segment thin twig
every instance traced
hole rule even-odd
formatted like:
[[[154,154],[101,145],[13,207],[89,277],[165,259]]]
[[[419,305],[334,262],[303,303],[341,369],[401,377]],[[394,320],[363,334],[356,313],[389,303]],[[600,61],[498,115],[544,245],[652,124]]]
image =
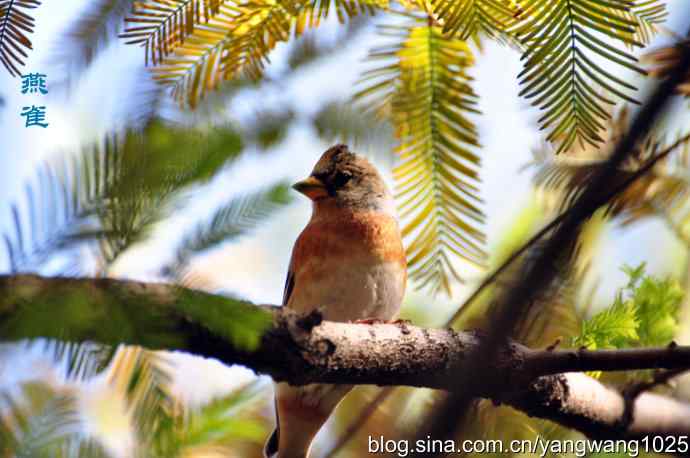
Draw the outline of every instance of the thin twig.
[[[651,380],[647,380],[635,383],[631,385],[623,390],[623,397],[625,402],[625,406],[621,421],[620,428],[623,430],[627,429],[634,420],[634,406],[636,401],[641,394],[658,386],[667,384],[672,379],[686,372],[688,369],[679,368],[667,370],[656,371]]]
[[[672,379],[688,371],[688,369],[679,368],[681,369],[676,369],[656,371],[651,380],[642,381],[634,384],[624,390],[624,394],[633,401],[641,394],[646,391],[648,391],[658,386],[667,384]]]

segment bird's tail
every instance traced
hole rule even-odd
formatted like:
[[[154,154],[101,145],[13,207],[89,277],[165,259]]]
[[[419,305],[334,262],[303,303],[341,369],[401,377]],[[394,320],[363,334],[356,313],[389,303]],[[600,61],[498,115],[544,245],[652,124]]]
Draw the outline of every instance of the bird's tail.
[[[264,447],[264,458],[277,458],[278,449],[279,443],[279,439],[278,435],[279,431],[277,427],[271,435],[267,441]],[[276,412],[277,415],[277,409]]]
[[[311,385],[304,387],[291,387],[282,383],[276,385],[276,429],[266,443],[264,450],[265,458],[307,458],[313,440],[320,429],[340,401],[351,388],[350,386],[318,385]],[[303,400],[311,396],[311,402]]]
[[[273,432],[267,441],[264,448],[264,454],[265,458],[307,458],[313,439],[328,418],[329,414],[316,414],[311,412],[309,418],[300,418],[296,416],[290,416],[289,421],[280,422],[278,418],[277,427]]]

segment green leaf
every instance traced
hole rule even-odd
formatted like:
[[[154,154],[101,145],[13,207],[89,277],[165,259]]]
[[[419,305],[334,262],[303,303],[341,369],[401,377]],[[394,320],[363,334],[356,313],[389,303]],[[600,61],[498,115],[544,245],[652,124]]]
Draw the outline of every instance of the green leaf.
[[[316,27],[328,16],[332,2],[336,13],[340,20],[364,13],[370,13],[387,6],[387,0],[363,0],[359,1],[343,0],[301,0],[297,1],[275,0],[257,0],[247,3],[220,4],[212,16],[199,13],[204,8],[195,8],[193,0],[172,0],[186,11],[182,26],[174,23],[172,38],[167,38],[166,25],[178,10],[165,1],[149,0],[139,14],[135,13],[129,20],[153,24],[129,29],[125,36],[129,43],[139,43],[147,47],[148,55],[155,56],[153,72],[155,79],[160,83],[171,87],[173,96],[182,104],[193,108],[211,91],[217,89],[222,82],[241,77],[255,80],[261,77],[264,68],[269,61],[268,55],[278,43],[288,41],[291,36],[300,36],[308,27]],[[147,3],[165,3],[163,14],[146,11]]]
[[[547,140],[558,145],[557,153],[567,150],[577,142],[596,146],[602,142],[599,132],[610,117],[606,108],[615,103],[615,99],[638,103],[630,94],[637,88],[626,81],[629,77],[619,77],[613,74],[602,61],[636,73],[646,74],[637,64],[637,59],[629,53],[610,43],[610,38],[634,46],[643,46],[635,39],[639,24],[632,15],[631,4],[628,0],[609,0],[605,2],[594,2],[586,0],[523,0],[519,2],[522,20],[513,30],[526,48],[522,58],[525,67],[518,77],[523,88],[520,94],[544,112],[539,120],[542,130],[549,130]]]
[[[168,421],[160,425],[153,448],[153,454],[160,457],[175,456],[186,456],[194,451],[198,453],[206,449],[215,451],[219,454],[223,449],[227,452],[231,451],[238,440],[248,440],[254,442],[259,442],[265,439],[265,431],[259,422],[248,418],[242,418],[250,406],[260,400],[265,392],[256,382],[234,390],[227,395],[217,398],[198,408],[183,407],[170,417]]]
[[[628,11],[621,11],[613,8],[609,10],[612,14],[622,16],[636,24],[636,29],[633,35],[626,38],[623,42],[629,42],[630,39],[648,45],[660,29],[660,25],[666,21],[668,15],[665,0],[635,0]]]
[[[396,151],[401,161],[394,171],[396,195],[403,225],[402,233],[407,243],[407,255],[411,278],[417,281],[419,286],[449,292],[451,280],[460,280],[453,264],[460,259],[482,267],[486,256],[482,246],[486,238],[481,227],[484,221],[478,187],[479,176],[478,133],[470,115],[477,112],[477,97],[471,86],[472,79],[467,70],[475,63],[473,53],[465,41],[445,37],[441,28],[429,24],[427,18],[411,17],[407,25],[382,27],[382,33],[395,41],[370,52],[370,59],[382,63],[365,74],[362,80],[365,86],[355,97],[382,115],[390,115],[399,143]]]
[[[515,23],[520,11],[516,2],[509,0],[439,0],[431,2],[432,8],[432,13],[443,25],[443,32],[451,36],[457,35],[459,39],[467,40],[477,36],[482,33],[495,38],[505,37],[508,30]]]
[[[73,83],[80,73],[87,68],[116,37],[120,25],[131,2],[130,0],[91,0],[80,9],[79,13],[55,42],[57,46],[51,53],[51,62],[63,66],[64,70],[58,74],[50,74],[51,86],[55,87],[56,79],[61,78],[60,82]]]
[[[627,285],[619,291],[612,306],[594,315],[583,323],[581,335],[574,339],[574,344],[592,349],[601,348],[618,348],[656,346],[666,345],[672,340],[677,330],[679,309],[684,293],[676,281],[669,279],[661,279],[645,274],[645,263],[633,268],[626,265],[623,269],[629,278]]]
[[[382,162],[390,161],[391,157],[390,152],[395,147],[392,127],[390,123],[370,113],[364,112],[351,104],[334,102],[326,105],[315,115],[312,121],[320,138],[329,143],[345,143],[355,148],[370,151]]]
[[[34,19],[26,12],[22,10],[33,9],[37,8],[41,3],[39,0],[2,0],[0,3],[0,62],[12,77],[20,76],[21,72],[18,67],[24,65],[25,60],[28,56],[27,51],[33,49],[32,44],[27,35],[34,32]]]
[[[629,347],[639,340],[638,330],[639,326],[639,320],[636,313],[636,307],[633,301],[625,301],[619,296],[612,306],[594,315],[583,323],[581,334],[574,339],[574,344],[592,349],[613,348],[620,348]]]
[[[55,451],[60,448],[66,446],[68,442],[80,433],[81,424],[78,412],[78,403],[72,394],[60,392],[44,383],[36,382],[29,382],[21,385],[17,394],[2,393],[0,397],[0,408],[2,412],[0,419],[0,452],[5,456],[15,456],[19,458],[50,458],[56,456]]]
[[[272,147],[279,145],[285,138],[291,126],[295,120],[295,112],[291,110],[281,111],[260,111],[255,114],[252,121],[251,126],[243,131],[243,136],[249,143],[253,143],[262,150],[267,150]]]
[[[638,346],[656,346],[667,345],[674,337],[678,327],[678,317],[679,309],[684,293],[677,281],[670,279],[659,279],[647,276],[641,277],[640,273],[635,270],[636,277],[631,276],[631,284],[635,280],[631,291],[632,299],[637,307],[637,314],[639,321],[639,327],[638,331],[639,337]],[[644,268],[644,264],[639,267]]]
[[[217,209],[209,220],[198,224],[189,235],[185,236],[178,249],[174,263],[166,268],[167,271],[180,273],[194,255],[246,234],[267,218],[274,212],[291,201],[288,184],[280,183],[266,189],[250,194],[238,196],[225,205]]]
[[[12,271],[36,270],[59,254],[88,242],[97,242],[102,263],[106,266],[110,264],[135,243],[144,239],[153,225],[166,216],[170,205],[183,189],[208,180],[230,161],[238,156],[242,149],[240,138],[233,129],[226,127],[213,128],[206,131],[170,127],[154,120],[141,132],[127,131],[123,137],[109,137],[100,145],[87,149],[67,160],[48,163],[39,171],[36,183],[30,182],[26,187],[26,212],[21,213],[19,203],[13,206],[13,232],[3,236]],[[70,258],[65,261],[78,266],[80,261]]]
[[[146,49],[146,62],[151,61],[154,65],[159,62],[192,35],[197,27],[209,23],[220,11],[222,1],[194,0],[149,0],[142,2],[135,2],[132,6],[132,12],[125,18],[125,22],[128,26],[119,37],[125,39],[127,44],[138,44]]]

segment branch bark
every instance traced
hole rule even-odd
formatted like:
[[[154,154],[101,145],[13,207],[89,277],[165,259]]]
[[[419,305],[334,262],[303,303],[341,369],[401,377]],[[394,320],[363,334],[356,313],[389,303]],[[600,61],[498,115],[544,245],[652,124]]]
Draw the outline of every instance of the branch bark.
[[[271,316],[272,323],[264,332],[256,349],[250,350],[213,330],[209,324],[189,317],[187,301],[209,304],[211,318],[237,305],[232,299],[168,285],[109,279],[44,278],[32,275],[0,276],[0,340],[6,342],[31,337],[68,338],[75,341],[99,341],[109,344],[121,343],[145,346],[152,350],[176,350],[219,360],[227,364],[241,364],[281,381],[297,385],[319,382],[346,384],[402,385],[456,390],[477,376],[467,371],[469,355],[482,346],[486,337],[478,333],[439,329],[427,329],[405,324],[353,324],[322,321],[319,312],[301,317],[290,310],[272,306],[258,306]],[[665,348],[614,350],[537,350],[509,341],[486,366],[478,396],[510,405],[531,415],[552,420],[596,438],[633,438],[648,435],[690,435],[690,405],[657,394],[643,393],[636,397],[627,411],[625,396],[578,371],[612,371],[655,368],[672,369],[690,368],[690,348],[672,345]],[[88,292],[95,311],[100,302],[107,302],[111,312],[117,303],[139,304],[140,313],[149,317],[150,334],[113,329],[103,334],[108,322],[82,321],[77,335],[60,326],[62,316],[71,305],[57,296],[78,297],[77,291]],[[54,318],[53,324],[37,334],[21,330],[21,316],[33,318],[32,312],[47,307]],[[457,379],[447,374],[460,374]],[[158,320],[166,320],[163,328]]]

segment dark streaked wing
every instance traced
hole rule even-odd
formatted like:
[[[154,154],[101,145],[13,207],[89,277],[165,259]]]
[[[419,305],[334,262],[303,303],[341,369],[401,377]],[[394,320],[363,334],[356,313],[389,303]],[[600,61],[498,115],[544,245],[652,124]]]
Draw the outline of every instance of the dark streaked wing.
[[[285,283],[284,290],[282,305],[285,306],[287,305],[294,288],[295,281],[293,268],[291,266],[288,271]]]

